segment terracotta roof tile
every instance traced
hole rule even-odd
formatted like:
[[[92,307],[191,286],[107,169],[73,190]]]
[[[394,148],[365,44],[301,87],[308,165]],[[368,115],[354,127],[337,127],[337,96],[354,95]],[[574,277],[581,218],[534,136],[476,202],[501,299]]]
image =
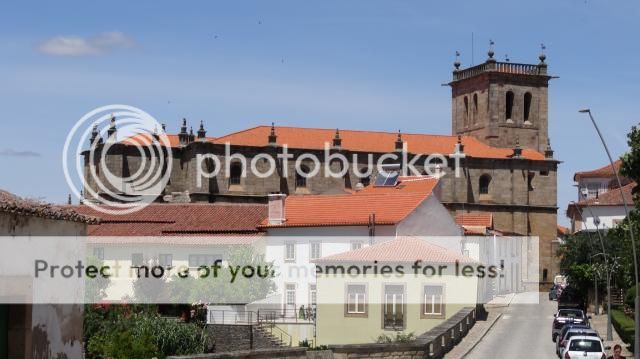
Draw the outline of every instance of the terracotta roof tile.
[[[632,182],[620,188],[612,189],[604,193],[599,194],[597,198],[591,198],[586,200],[582,200],[576,203],[579,206],[622,206],[623,204],[621,195],[621,191],[627,204],[632,205],[633,203],[633,196],[632,192],[634,187],[636,186],[636,182]]]
[[[614,177],[611,165],[608,164],[600,168],[594,170],[577,172],[574,175],[574,181],[579,181],[583,178],[605,178]],[[621,160],[616,160],[614,164],[615,171],[618,172],[621,164]]]
[[[81,214],[71,209],[34,200],[22,198],[4,190],[0,190],[0,212],[11,213],[24,216],[31,216],[57,220],[62,220],[76,222],[93,223],[97,223],[98,219],[94,217]]]
[[[340,129],[340,134],[343,149],[353,151],[387,153],[394,151],[397,133],[387,132],[345,130]],[[331,143],[335,135],[335,129],[302,128],[298,127],[276,127],[277,144],[287,144],[289,148],[304,149],[315,149],[322,150],[326,142]],[[402,140],[406,142],[410,153],[421,154],[428,154],[437,153],[445,155],[453,153],[458,136],[415,134],[402,134]],[[216,138],[213,142],[221,144],[229,142],[233,145],[254,146],[260,147],[268,145],[268,137],[271,126],[259,126]],[[464,151],[468,156],[486,158],[510,158],[513,152],[511,149],[491,147],[470,136],[462,136],[462,142],[465,147]],[[523,158],[535,160],[545,160],[544,155],[537,151],[530,149],[523,149]]]
[[[105,214],[85,205],[73,206],[76,211],[101,218],[100,225],[90,226],[88,235],[99,236],[149,236],[172,235],[207,234],[208,235],[241,233],[248,234],[260,232],[257,227],[267,215],[267,206],[251,204],[152,204],[139,211],[124,215],[116,214]]]
[[[262,227],[309,227],[359,225],[368,225],[370,214],[375,214],[375,223],[381,225],[391,225],[399,223],[430,195],[438,182],[436,178],[426,177],[421,182],[420,186],[412,186],[400,187],[403,182],[399,183],[399,189],[394,189],[387,187],[376,187],[372,185],[361,191],[353,194],[335,195],[316,195],[290,196],[285,199],[285,223],[278,225],[269,225],[266,219],[262,222]]]
[[[456,261],[462,263],[474,263],[475,261],[469,257],[463,255],[428,242],[427,240],[415,237],[402,237],[373,245],[355,250],[324,257],[314,261],[317,263],[356,262],[374,262],[413,263],[417,260],[421,260],[428,263],[455,263]]]
[[[566,235],[570,233],[570,229],[561,225],[557,224],[557,234],[560,235]]]
[[[455,218],[456,223],[463,226],[478,227],[483,227],[489,229],[493,227],[493,215],[490,213],[475,212],[471,213],[458,214]]]

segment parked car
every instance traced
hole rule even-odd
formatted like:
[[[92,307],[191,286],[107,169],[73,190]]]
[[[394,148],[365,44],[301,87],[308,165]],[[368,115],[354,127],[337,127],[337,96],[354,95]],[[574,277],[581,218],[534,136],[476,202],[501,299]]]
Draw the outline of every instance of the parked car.
[[[588,319],[589,319],[581,309],[559,309],[557,313],[553,315],[555,316],[552,324],[552,341],[556,341],[561,331],[563,326],[567,324],[580,324],[589,325]]]
[[[579,309],[585,311],[586,307],[584,299],[573,287],[569,286],[563,289],[557,300],[558,304],[558,309],[566,309],[570,308]]]
[[[569,330],[572,329],[590,329],[590,326],[586,324],[580,324],[568,323],[564,325],[561,330],[559,336],[561,338],[563,338],[565,333]]]
[[[611,349],[604,346],[600,338],[589,336],[572,336],[566,344],[563,352],[562,359],[606,359],[605,350]]]
[[[567,343],[571,337],[576,336],[584,336],[600,338],[598,332],[592,329],[582,328],[577,328],[574,325],[571,329],[567,330],[563,330],[559,336],[556,342],[556,353],[560,358]],[[565,327],[569,327],[566,324]]]

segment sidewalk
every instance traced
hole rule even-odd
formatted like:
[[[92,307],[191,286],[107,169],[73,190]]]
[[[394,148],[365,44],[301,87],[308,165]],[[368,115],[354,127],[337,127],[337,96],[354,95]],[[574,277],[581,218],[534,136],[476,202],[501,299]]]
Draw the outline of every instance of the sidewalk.
[[[610,346],[611,350],[607,351],[607,355],[612,355],[613,346],[616,344],[620,344],[623,348],[622,355],[628,358],[632,358],[633,356],[631,352],[626,348],[627,346],[620,338],[618,334],[612,326],[612,333],[613,341],[606,341],[607,333],[607,314],[596,315],[592,314],[592,318],[590,322],[593,329],[597,331],[603,339],[604,346]]]
[[[452,350],[445,355],[444,359],[460,359],[465,357],[483,338],[489,331],[494,324],[499,320],[502,315],[501,308],[496,308],[488,311],[486,320],[478,320],[462,340],[462,341],[452,348]]]
[[[511,303],[515,296],[515,293],[512,293],[504,295],[499,295],[495,296],[492,300],[485,304],[485,307],[488,311],[488,309],[493,308],[508,307]]]

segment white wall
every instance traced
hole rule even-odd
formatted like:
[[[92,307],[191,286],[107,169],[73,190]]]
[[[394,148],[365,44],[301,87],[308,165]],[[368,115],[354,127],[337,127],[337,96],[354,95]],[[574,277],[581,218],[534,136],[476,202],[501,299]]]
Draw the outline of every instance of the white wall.
[[[611,229],[617,225],[613,222],[616,220],[620,221],[626,217],[624,207],[622,206],[591,206],[588,208],[581,208],[584,220],[581,227],[577,230],[595,230],[596,228],[593,220],[596,215],[600,220],[599,229]]]

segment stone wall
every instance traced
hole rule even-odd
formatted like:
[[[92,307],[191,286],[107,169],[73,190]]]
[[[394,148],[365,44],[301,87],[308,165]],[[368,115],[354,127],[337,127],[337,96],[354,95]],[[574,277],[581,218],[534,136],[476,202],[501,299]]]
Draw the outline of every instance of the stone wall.
[[[462,309],[449,319],[418,337],[415,341],[407,343],[377,344],[379,343],[328,346],[328,350],[314,351],[303,348],[287,348],[265,349],[209,354],[168,357],[175,359],[206,359],[229,358],[257,358],[324,359],[381,358],[387,357],[411,359],[426,358],[443,358],[446,353],[459,343],[476,321],[476,308],[468,307]]]

